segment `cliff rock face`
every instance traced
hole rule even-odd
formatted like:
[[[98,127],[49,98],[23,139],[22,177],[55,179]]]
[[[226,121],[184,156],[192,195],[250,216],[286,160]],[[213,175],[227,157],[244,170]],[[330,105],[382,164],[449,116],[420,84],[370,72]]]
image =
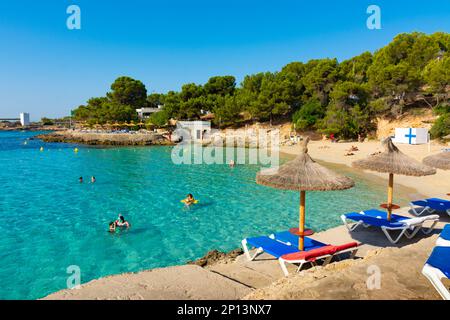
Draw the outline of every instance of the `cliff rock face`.
[[[395,119],[383,118],[377,118],[377,128],[376,137],[379,139],[385,138],[391,136],[395,134],[395,128],[425,128],[430,129],[437,117],[433,114],[431,109],[417,109],[416,114],[412,113],[408,113]]]

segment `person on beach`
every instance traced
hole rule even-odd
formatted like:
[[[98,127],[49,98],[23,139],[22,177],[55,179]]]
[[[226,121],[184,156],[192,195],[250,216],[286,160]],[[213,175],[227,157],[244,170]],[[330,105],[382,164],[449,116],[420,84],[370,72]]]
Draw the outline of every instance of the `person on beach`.
[[[334,133],[331,133],[329,137],[332,143],[336,142],[335,138]]]
[[[79,183],[83,183],[83,177],[79,177]]]
[[[121,214],[119,214],[119,216],[115,223],[117,227],[122,227],[129,228],[131,226],[129,222],[125,220],[124,216]]]
[[[93,175],[91,178],[91,183],[95,183],[96,181],[96,179]]]

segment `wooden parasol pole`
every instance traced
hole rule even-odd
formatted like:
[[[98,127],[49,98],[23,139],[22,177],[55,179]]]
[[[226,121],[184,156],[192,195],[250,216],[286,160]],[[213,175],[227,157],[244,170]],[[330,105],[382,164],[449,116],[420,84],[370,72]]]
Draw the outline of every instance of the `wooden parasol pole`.
[[[388,209],[388,221],[392,220],[391,219],[392,210],[393,196],[393,188],[394,174],[390,172],[389,177],[388,196],[388,205],[387,203]]]
[[[303,251],[304,249],[304,241],[305,221],[305,202],[306,192],[301,190],[300,195],[300,208],[299,227],[299,250]]]

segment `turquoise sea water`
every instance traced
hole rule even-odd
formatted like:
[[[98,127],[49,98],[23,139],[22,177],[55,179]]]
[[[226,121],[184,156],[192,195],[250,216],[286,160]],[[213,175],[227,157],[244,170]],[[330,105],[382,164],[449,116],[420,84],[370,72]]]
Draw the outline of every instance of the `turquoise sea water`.
[[[189,165],[177,166],[171,162],[171,147],[125,148],[91,148],[79,146],[80,152],[74,153],[74,145],[44,143],[38,140],[26,140],[37,133],[21,132],[0,132],[0,212],[2,219],[0,226],[0,299],[36,299],[66,287],[67,267],[73,265],[80,266],[82,283],[108,275],[179,264],[201,257],[210,249],[229,250],[236,248],[244,237],[266,234],[296,226],[298,222],[298,193],[273,189],[257,185],[254,178],[259,166],[241,166],[231,169],[225,165]],[[354,176],[357,186],[347,191],[321,192],[308,192],[307,197],[307,225],[317,231],[340,225],[339,214],[373,207],[385,200],[383,185],[369,185],[369,181]],[[121,211],[132,224],[131,230],[113,234],[107,232],[108,223],[116,218]],[[201,201],[191,211],[185,211],[180,201],[190,192]],[[88,183],[90,175],[96,175],[97,184]],[[78,183],[79,176],[85,177],[85,184]],[[45,151],[38,151],[42,145]]]

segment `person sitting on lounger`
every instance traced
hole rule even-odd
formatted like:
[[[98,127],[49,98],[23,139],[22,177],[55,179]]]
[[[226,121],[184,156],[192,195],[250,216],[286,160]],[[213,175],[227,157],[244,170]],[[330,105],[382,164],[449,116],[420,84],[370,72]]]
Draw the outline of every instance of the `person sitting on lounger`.
[[[124,216],[121,214],[119,214],[119,216],[115,223],[117,227],[123,227],[128,228],[130,227],[130,223],[129,222],[125,220]]]

